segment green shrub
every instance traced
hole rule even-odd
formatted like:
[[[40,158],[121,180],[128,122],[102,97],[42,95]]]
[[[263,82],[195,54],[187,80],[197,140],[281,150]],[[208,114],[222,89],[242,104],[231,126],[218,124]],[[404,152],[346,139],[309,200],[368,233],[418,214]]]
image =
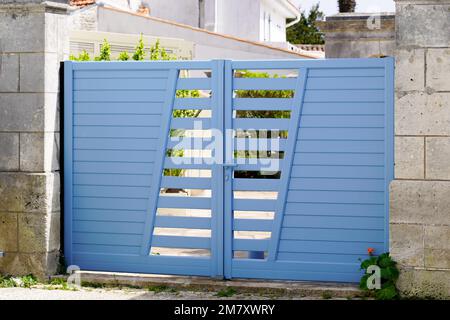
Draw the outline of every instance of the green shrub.
[[[126,61],[130,60],[130,54],[129,56],[128,52],[123,52],[119,54],[118,59],[120,61]]]
[[[70,55],[69,60],[76,61],[90,61],[91,59],[88,53],[84,50],[80,53],[79,53],[78,57],[74,56],[75,55]]]
[[[133,60],[137,61],[141,61],[145,59],[145,54],[144,43],[142,33],[134,52],[133,57],[132,55]]]
[[[98,61],[110,61],[111,59],[111,50],[110,45],[106,39],[105,38],[100,48],[100,56],[94,58],[96,59],[93,60]]]
[[[362,277],[360,281],[360,288],[365,291],[367,291],[378,299],[382,300],[386,300],[397,299],[399,296],[398,291],[396,287],[396,283],[398,279],[399,275],[399,271],[396,265],[397,263],[390,257],[389,253],[384,253],[378,256],[372,256],[369,250],[369,258],[361,262],[361,269],[365,271],[365,273]],[[381,279],[381,289],[369,289],[367,285],[368,280],[371,275],[367,273],[367,269],[373,265],[380,267]]]

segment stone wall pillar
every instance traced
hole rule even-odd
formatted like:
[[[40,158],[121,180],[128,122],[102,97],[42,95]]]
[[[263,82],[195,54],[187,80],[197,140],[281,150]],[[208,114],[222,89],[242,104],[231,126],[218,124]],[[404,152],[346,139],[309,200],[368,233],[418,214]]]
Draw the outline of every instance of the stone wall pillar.
[[[439,297],[450,297],[450,31],[450,0],[396,0],[396,87],[395,126],[395,180],[391,185],[390,226],[391,252],[402,268],[402,272],[399,284],[401,291],[408,295]]]
[[[32,273],[41,276],[53,273],[57,270],[60,245],[60,184],[59,165],[60,137],[59,102],[62,98],[59,94],[59,63],[67,55],[68,45],[66,22],[67,4],[32,0],[0,0],[0,252],[4,253],[0,260],[0,273],[7,274],[20,275]]]

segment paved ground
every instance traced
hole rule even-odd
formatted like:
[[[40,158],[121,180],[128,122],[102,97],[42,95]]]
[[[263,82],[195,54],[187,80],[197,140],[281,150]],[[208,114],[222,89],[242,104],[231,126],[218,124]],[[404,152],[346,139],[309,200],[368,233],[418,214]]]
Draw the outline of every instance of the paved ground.
[[[139,289],[98,289],[84,288],[78,291],[60,290],[40,289],[34,288],[30,289],[22,288],[0,288],[0,300],[202,300],[225,299],[246,299],[269,300],[285,299],[287,297],[272,295],[236,294],[227,298],[219,297],[213,292],[198,292],[188,291],[166,292],[151,292],[147,290]],[[320,297],[308,297],[294,296],[286,299],[304,300],[324,299]],[[346,300],[345,298],[335,298],[337,299]],[[334,299],[328,296],[327,298]]]

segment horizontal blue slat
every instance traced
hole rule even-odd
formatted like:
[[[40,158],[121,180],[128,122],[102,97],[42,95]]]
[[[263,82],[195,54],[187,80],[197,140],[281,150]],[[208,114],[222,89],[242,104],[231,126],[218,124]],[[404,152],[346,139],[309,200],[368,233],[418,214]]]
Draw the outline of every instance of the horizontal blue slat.
[[[182,110],[185,109],[189,110],[190,109],[195,109],[206,110],[211,109],[211,99],[209,98],[176,98],[174,101],[174,109]]]
[[[133,234],[125,234],[105,233],[73,232],[73,244],[81,244],[104,245],[112,245],[135,246],[139,246],[143,235]]]
[[[74,102],[163,102],[165,95],[165,90],[156,90],[152,91],[148,90],[135,91],[131,90],[101,90],[97,91],[74,91],[73,96]]]
[[[340,77],[318,78],[313,77],[307,80],[307,90],[316,89],[322,90],[327,89],[342,89],[346,90],[351,89],[384,89],[385,84],[385,80],[384,75],[377,77]]]
[[[73,188],[73,196],[86,196],[88,197],[93,196],[99,197],[134,198],[142,198],[149,197],[150,193],[150,187],[141,187],[119,186],[85,186],[75,185]]]
[[[382,242],[384,239],[384,230],[361,230],[339,229],[298,228],[297,228],[282,228],[281,239],[290,240],[307,240],[340,241],[354,241],[377,242]]]
[[[385,77],[385,72],[384,68],[346,68],[336,68],[332,69],[328,68],[324,68],[310,69],[308,73],[308,78],[314,78],[318,77],[322,78],[337,77],[337,78],[344,77]],[[339,79],[336,80],[339,81]]]
[[[289,191],[288,194],[287,201],[292,203],[299,202],[315,202],[319,203],[323,202],[328,203],[350,203],[373,204],[384,204],[385,196],[384,192],[358,191]]]
[[[159,102],[117,102],[82,102],[74,103],[73,109],[75,114],[139,114],[143,115],[147,114],[152,115],[158,115],[162,113],[163,103]]]
[[[259,219],[234,219],[233,223],[233,227],[235,231],[263,231],[268,232],[272,231],[273,220]]]
[[[115,254],[134,255],[138,255],[140,251],[140,246],[132,246],[110,245],[103,245],[81,244],[73,244],[73,251],[75,254],[80,253],[109,254]]]
[[[348,152],[353,153],[383,153],[385,150],[385,141],[347,141],[325,140],[306,141],[298,140],[296,144],[296,152],[327,152],[344,153]],[[299,155],[300,158],[303,155]]]
[[[195,229],[211,229],[211,218],[193,217],[185,217],[169,216],[165,216],[157,215],[155,222],[155,227],[168,228],[172,228]]]
[[[290,178],[289,189],[294,190],[325,190],[348,191],[384,191],[385,187],[384,179],[343,179],[335,178],[337,179],[309,178]]]
[[[251,179],[235,178],[233,181],[233,188],[234,190],[245,191],[277,191],[279,186],[279,179]]]
[[[298,139],[303,140],[364,140],[368,141],[375,140],[383,140],[385,136],[384,132],[384,128],[340,128],[336,127],[332,128],[308,128],[300,127],[298,134]]]
[[[85,68],[85,70],[78,70],[74,71],[74,79],[136,79],[166,79],[168,76],[169,70],[131,70],[121,69],[123,70],[106,69],[102,70]],[[146,81],[142,80],[140,81]]]
[[[287,202],[286,205],[285,214],[286,216],[291,215],[293,216],[298,215],[312,215],[335,216],[372,217],[384,217],[384,205],[355,204],[317,203],[312,202],[308,203],[291,203]]]
[[[362,254],[366,253],[368,247],[372,247],[378,252],[382,252],[384,249],[382,244],[370,242],[349,242],[327,241],[312,241],[290,240],[281,240],[279,247],[280,252],[317,252],[324,253],[347,254]]]
[[[147,204],[148,200],[144,198],[140,199],[136,198],[116,198],[96,197],[94,195],[90,197],[73,197],[73,207],[83,209],[113,209],[136,210],[144,210],[147,208]]]
[[[349,115],[343,116],[302,115],[299,127],[302,128],[312,128],[316,127],[325,128],[382,128],[384,127],[384,116],[368,116],[362,115],[348,116]]]
[[[132,139],[116,138],[112,139],[106,138],[74,138],[73,145],[74,149],[95,150],[137,150],[148,151],[155,150],[159,147],[157,138],[150,139],[145,138],[143,139]]]
[[[133,162],[154,162],[158,151],[148,151],[114,150],[76,150],[74,152],[73,159],[76,161],[97,161],[120,162],[124,161]]]
[[[268,249],[269,241],[267,240],[242,239],[241,239],[234,239],[233,242],[233,250],[238,251],[267,251]]]
[[[157,138],[160,133],[160,127],[131,127],[119,126],[115,127],[105,126],[75,126],[73,130],[73,137],[99,138]]]
[[[154,168],[154,164],[149,162],[148,163],[126,162],[112,162],[90,161],[75,161],[73,165],[73,172],[76,173],[111,174],[140,174],[149,175],[153,173]]]
[[[385,172],[385,168],[381,166],[380,167],[372,166],[357,166],[359,167],[351,166],[292,166],[291,177],[321,178],[384,178]]]
[[[77,220],[90,221],[99,221],[122,222],[137,222],[144,223],[146,214],[145,210],[140,211],[126,210],[113,210],[91,209],[73,209],[73,219]]]
[[[96,234],[97,233],[124,234],[135,234],[142,235],[144,231],[144,223],[128,222],[123,222],[89,221],[83,221],[73,220],[73,228],[74,232],[87,232]]]
[[[313,102],[383,102],[385,98],[384,90],[306,90],[305,94],[304,101],[308,103]]]
[[[317,68],[324,69],[337,69],[344,68],[344,70],[351,70],[361,68],[365,69],[374,68],[380,68],[383,72],[386,62],[382,59],[361,59],[313,59],[291,60],[252,60],[254,61],[244,60],[237,61],[235,60],[231,61],[231,67],[236,70],[245,70],[286,69],[298,70],[300,68],[307,68],[313,70]]]
[[[99,79],[74,79],[73,89],[76,90],[162,90],[166,89],[167,85],[167,79],[163,79],[159,78],[157,79],[135,79],[131,78],[125,79],[102,79],[100,82]]]
[[[276,200],[248,199],[234,199],[233,202],[233,209],[239,211],[274,211],[276,207]]]
[[[283,252],[279,252],[276,258],[280,261],[298,262],[307,261],[314,263],[338,264],[343,263],[355,263],[355,261],[360,261],[357,259],[365,259],[366,254],[361,255],[355,254],[337,254],[329,253],[331,254],[321,253],[301,253]]]
[[[113,115],[109,114],[85,114],[81,115],[74,115],[74,125],[79,126],[123,126],[138,127],[142,126],[155,127],[160,127],[161,123],[161,116],[157,115],[129,115],[117,114]]]
[[[188,237],[166,236],[154,235],[151,242],[152,247],[159,247],[178,248],[201,249],[209,249],[211,246],[211,242],[210,238],[202,237]]]
[[[211,198],[195,197],[171,196],[164,196],[160,195],[158,199],[158,208],[176,208],[199,209],[211,209]]]
[[[200,130],[211,129],[211,119],[207,118],[173,118],[171,121],[171,129],[193,129]]]
[[[384,115],[385,111],[385,107],[383,103],[373,102],[369,103],[367,102],[361,103],[355,102],[351,103],[337,102],[311,102],[309,103],[304,103],[302,110],[302,115]]]
[[[236,90],[291,90],[296,88],[297,78],[233,78],[233,89]]]
[[[233,263],[236,268],[251,268],[256,271],[265,271],[268,275],[271,272],[285,273],[289,274],[291,273],[310,272],[321,273],[319,272],[328,273],[336,272],[343,274],[361,273],[359,266],[360,264],[358,260],[343,264],[335,263],[326,264],[324,263],[312,263],[307,260],[294,263],[290,262],[268,261],[258,261],[261,263],[255,263],[259,260],[244,259],[240,260],[236,259]]]
[[[211,89],[211,79],[209,78],[179,78],[177,81],[177,90],[189,90],[196,89],[207,90]]]
[[[154,72],[164,70],[206,70],[212,67],[212,61],[202,61],[198,60],[194,61],[185,61],[179,60],[177,61],[129,61],[125,62],[121,61],[95,62],[94,61],[88,62],[72,62],[73,69],[77,72],[80,70],[96,70],[98,71],[109,70],[137,72],[150,71]]]
[[[150,186],[152,179],[152,175],[148,174],[104,174],[86,173],[82,174],[73,174],[73,183],[76,185],[99,185],[136,186]]]
[[[351,153],[330,153],[329,154],[327,150],[325,153],[296,153],[294,157],[294,165],[354,165],[358,166],[365,165],[371,165],[384,166],[384,154],[380,153],[380,154],[367,153],[363,154]],[[300,142],[301,145],[304,142]]]
[[[173,188],[194,189],[211,189],[211,178],[195,178],[181,177],[163,176],[161,184],[161,188]]]
[[[384,226],[384,219],[380,217],[348,217],[344,216],[340,217],[334,216],[319,216],[297,215],[299,216],[285,215],[283,222],[283,227],[287,227],[292,228],[296,227],[311,228],[321,228],[328,229],[326,228],[341,229],[352,229],[383,230]],[[306,211],[304,214],[308,214]]]

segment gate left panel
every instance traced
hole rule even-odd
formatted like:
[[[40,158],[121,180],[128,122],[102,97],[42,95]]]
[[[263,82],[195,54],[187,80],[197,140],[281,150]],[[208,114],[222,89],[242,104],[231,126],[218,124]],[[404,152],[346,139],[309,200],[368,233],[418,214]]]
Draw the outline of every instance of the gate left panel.
[[[170,170],[164,169],[170,152],[172,125],[189,124],[189,119],[175,119],[174,110],[213,105],[211,95],[194,99],[178,99],[177,90],[194,89],[208,82],[185,79],[179,80],[186,69],[207,70],[211,73],[213,68],[211,62],[141,62],[137,63],[105,62],[65,62],[64,147],[65,256],[67,264],[79,266],[83,270],[200,275],[217,275],[217,265],[213,259],[217,254],[209,241],[193,237],[191,242],[189,230],[177,231],[184,218],[171,217],[170,201],[163,193],[170,189],[179,190],[175,184],[171,189],[170,180],[183,184],[183,175],[177,170],[178,177],[164,177]],[[183,246],[195,249],[196,242],[209,251],[209,255],[198,255],[193,252],[183,252]],[[172,232],[172,237],[157,234],[157,226],[164,231]],[[214,225],[209,224],[211,238],[216,236]],[[191,203],[187,201],[173,201],[180,211],[180,203]],[[157,211],[162,207],[169,207],[161,212]],[[174,244],[179,244],[180,248],[174,248]],[[152,248],[157,246],[161,253]],[[211,199],[202,203],[212,203]]]

